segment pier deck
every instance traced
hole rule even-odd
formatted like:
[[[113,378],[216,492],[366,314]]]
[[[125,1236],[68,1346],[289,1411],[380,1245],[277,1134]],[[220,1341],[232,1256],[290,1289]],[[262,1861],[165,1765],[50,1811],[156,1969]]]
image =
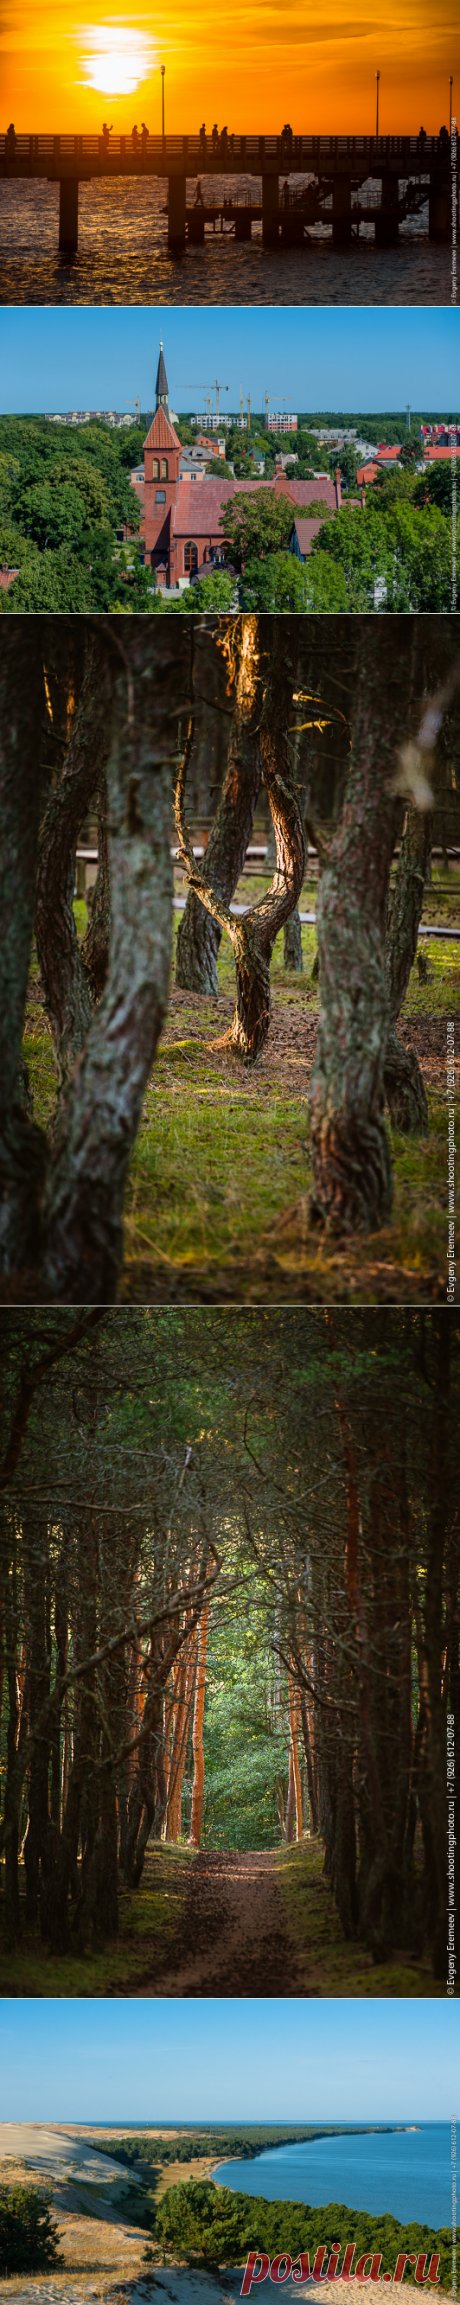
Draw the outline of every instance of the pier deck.
[[[187,185],[211,177],[252,176],[261,182],[262,199],[204,203],[204,221],[213,222],[213,208],[233,227],[236,238],[249,239],[253,221],[261,218],[264,243],[272,247],[307,242],[306,229],[317,221],[331,225],[333,242],[346,246],[361,220],[374,222],[376,245],[391,246],[397,242],[400,222],[428,201],[430,239],[448,243],[452,234],[451,160],[449,137],[403,137],[217,136],[150,137],[133,141],[132,136],[48,135],[0,135],[0,179],[46,180],[59,183],[59,248],[69,256],[78,248],[78,183],[102,177],[113,181],[114,192],[119,178],[167,179],[168,245],[174,253],[185,247],[186,237],[198,243],[205,236],[202,204],[187,205]],[[356,197],[370,180],[380,187],[378,200],[361,204]],[[293,189],[292,177],[308,178],[301,199]]]

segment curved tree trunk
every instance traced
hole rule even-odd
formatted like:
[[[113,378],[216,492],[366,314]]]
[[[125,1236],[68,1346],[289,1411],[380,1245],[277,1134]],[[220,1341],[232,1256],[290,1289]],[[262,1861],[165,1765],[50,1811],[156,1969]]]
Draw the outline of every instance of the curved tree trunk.
[[[28,1112],[20,1057],[34,916],[37,843],[43,782],[42,739],[45,703],[43,664],[45,619],[32,618],[29,630],[21,618],[3,624],[0,672],[0,906],[1,928],[0,951],[0,1269],[6,1276],[37,1258],[40,1233],[40,1202],[46,1162],[45,1139]]]
[[[75,851],[79,827],[88,809],[108,747],[109,735],[103,664],[95,631],[86,640],[85,658],[61,778],[50,794],[40,835],[35,916],[38,954],[61,1090],[69,1078],[88,1034],[92,1013],[92,1002],[80,955],[73,910],[75,871]],[[65,686],[72,670],[70,658],[62,667]]]
[[[192,1737],[194,1761],[190,1831],[189,1839],[192,1846],[199,1848],[201,1843],[202,1817],[205,1772],[204,1767],[203,1732],[206,1674],[207,1646],[209,1618],[209,1603],[206,1603],[201,1614],[198,1632],[197,1671]]]
[[[234,950],[236,970],[236,1008],[227,1043],[245,1059],[253,1062],[267,1039],[270,1017],[270,964],[275,938],[296,905],[303,878],[305,850],[303,829],[289,754],[289,732],[298,638],[295,619],[290,619],[286,631],[280,629],[280,620],[267,618],[264,636],[271,648],[261,721],[261,758],[276,837],[277,869],[270,887],[257,905],[238,921],[220,902],[197,869],[184,821],[184,797],[188,755],[186,750],[176,789],[176,819],[181,851],[190,882],[215,920],[227,930]]]
[[[203,880],[222,905],[229,906],[240,875],[252,829],[253,817],[260,786],[260,755],[258,725],[260,707],[258,671],[257,618],[247,616],[242,619],[239,638],[235,704],[233,718],[226,716],[227,760],[220,802],[205,853],[202,870]],[[177,940],[176,982],[184,988],[205,994],[218,994],[217,957],[222,932],[220,925],[204,908],[196,892],[190,888]]]
[[[82,1054],[61,1103],[46,1199],[46,1282],[50,1295],[62,1302],[113,1302],[122,1252],[122,1211],[127,1166],[168,997],[172,930],[172,871],[170,849],[171,784],[179,715],[185,716],[190,690],[191,636],[170,618],[147,639],[144,618],[132,617],[123,627],[123,643],[115,629],[116,619],[103,620],[107,651],[104,696],[111,723],[111,746],[108,772],[113,930],[109,977]]]
[[[384,957],[384,937],[391,860],[401,810],[394,793],[394,736],[399,727],[403,672],[391,633],[381,619],[368,619],[362,632],[352,723],[352,748],[346,801],[322,871],[317,902],[317,929],[322,1003],[316,1056],[310,1090],[311,1132],[314,1183],[313,1216],[337,1232],[375,1229],[389,1216],[392,1203],[391,1159],[384,1117],[384,1078],[389,1022],[389,996]]]
[[[98,868],[87,930],[80,951],[80,960],[88,980],[93,1000],[98,1000],[103,992],[108,975],[110,948],[110,886],[107,777],[105,768],[100,775],[97,809],[98,831]]]

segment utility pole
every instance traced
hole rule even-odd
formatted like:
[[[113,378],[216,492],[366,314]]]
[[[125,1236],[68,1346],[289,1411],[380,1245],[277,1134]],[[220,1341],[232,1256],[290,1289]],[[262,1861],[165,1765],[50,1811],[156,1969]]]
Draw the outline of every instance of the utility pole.
[[[241,382],[239,389],[240,393],[240,417],[244,425],[244,405],[242,389]]]
[[[377,141],[379,134],[379,92],[380,70],[378,69],[375,76],[376,78],[376,135]]]
[[[450,74],[449,85],[449,102],[450,106],[449,119],[449,129],[450,139],[452,139],[452,100],[453,76]]]
[[[162,139],[164,144],[165,132],[165,93],[164,89],[165,71],[166,67],[162,64],[160,67],[162,86]]]
[[[410,404],[406,404],[407,423],[407,427],[409,434],[411,430],[411,413]]]

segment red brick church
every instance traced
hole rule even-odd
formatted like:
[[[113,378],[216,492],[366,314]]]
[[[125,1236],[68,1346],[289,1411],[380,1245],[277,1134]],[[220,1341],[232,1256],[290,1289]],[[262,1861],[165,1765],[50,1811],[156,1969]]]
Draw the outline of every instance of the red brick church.
[[[140,501],[144,505],[145,560],[169,588],[193,576],[208,573],[213,566],[225,563],[228,550],[221,526],[221,515],[224,504],[237,493],[253,493],[256,486],[264,486],[276,495],[283,493],[292,503],[293,533],[299,525],[308,530],[304,548],[309,550],[320,525],[319,520],[298,522],[302,509],[320,497],[333,513],[340,507],[340,473],[333,479],[325,475],[315,480],[287,480],[282,470],[271,480],[259,482],[180,475],[181,446],[169,415],[168,388],[162,344],[160,344],[156,389],[155,414],[144,444],[144,480],[133,480]]]

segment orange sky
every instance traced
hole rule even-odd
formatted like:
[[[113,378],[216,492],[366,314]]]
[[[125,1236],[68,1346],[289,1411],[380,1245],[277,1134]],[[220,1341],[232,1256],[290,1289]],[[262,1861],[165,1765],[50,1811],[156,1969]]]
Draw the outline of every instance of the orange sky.
[[[226,123],[229,131],[278,131],[286,120],[307,133],[371,132],[375,125],[375,70],[380,67],[380,132],[436,130],[449,118],[449,73],[455,73],[454,100],[460,129],[460,45],[457,0],[389,0],[371,12],[368,0],[259,0],[235,0],[231,12],[190,7],[190,0],[178,0],[174,11],[161,0],[157,8],[85,14],[85,0],[77,17],[78,0],[7,0],[0,41],[3,125],[13,118],[17,130],[100,130],[104,118],[123,133],[144,119],[152,133],[161,131],[160,63],[166,64],[166,127],[171,133]]]

